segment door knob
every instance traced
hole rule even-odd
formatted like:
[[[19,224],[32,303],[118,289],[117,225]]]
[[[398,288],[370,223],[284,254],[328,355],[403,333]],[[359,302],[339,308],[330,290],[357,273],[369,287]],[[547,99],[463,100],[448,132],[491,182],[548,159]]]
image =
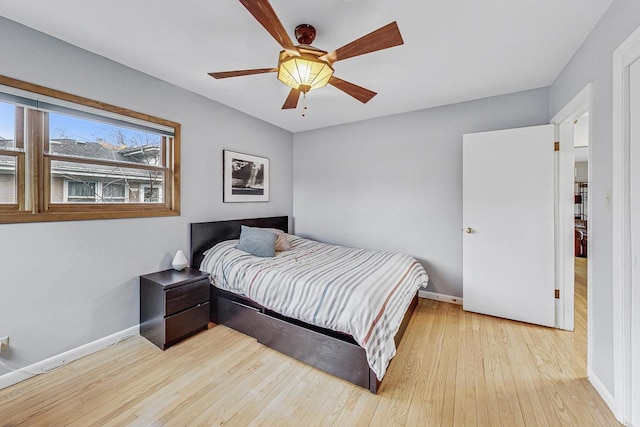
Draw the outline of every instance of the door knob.
[[[469,234],[473,233],[473,229],[470,227],[468,227],[464,229],[465,232]]]

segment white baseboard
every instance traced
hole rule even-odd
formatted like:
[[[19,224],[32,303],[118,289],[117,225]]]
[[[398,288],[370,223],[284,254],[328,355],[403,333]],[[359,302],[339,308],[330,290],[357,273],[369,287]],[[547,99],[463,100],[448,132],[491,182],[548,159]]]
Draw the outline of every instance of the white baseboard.
[[[589,381],[593,386],[594,388],[602,398],[617,419],[615,408],[615,401],[613,396],[611,393],[604,385],[597,375],[590,371],[587,375]],[[618,421],[623,422],[619,418]]]
[[[421,289],[418,292],[418,296],[422,298],[446,302],[455,304],[462,305],[464,299],[457,297],[431,292]]]
[[[87,355],[94,353],[117,343],[125,339],[139,334],[139,325],[137,325],[121,331],[57,355],[25,367],[15,370],[4,375],[0,376],[0,389],[2,389],[30,378],[34,376],[48,372]]]

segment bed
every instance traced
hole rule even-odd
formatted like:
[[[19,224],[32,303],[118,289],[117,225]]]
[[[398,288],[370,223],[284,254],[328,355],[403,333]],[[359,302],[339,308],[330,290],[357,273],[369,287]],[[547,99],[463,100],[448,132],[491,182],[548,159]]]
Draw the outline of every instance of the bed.
[[[305,318],[304,314],[295,313],[295,318],[282,314],[297,308],[293,303],[291,310],[285,305],[280,305],[263,296],[270,294],[260,291],[261,279],[256,280],[257,272],[270,271],[263,263],[296,264],[300,270],[300,261],[307,262],[322,244],[290,235],[294,250],[281,253],[271,259],[256,258],[236,249],[234,240],[240,237],[241,226],[274,228],[288,233],[288,216],[199,223],[191,223],[191,238],[190,263],[193,268],[210,269],[212,282],[219,282],[210,288],[210,320],[215,323],[225,325],[255,338],[258,342],[308,364],[377,393],[389,360],[377,361],[380,351],[371,345],[360,346],[357,342],[366,343],[359,328],[340,332],[340,328],[330,324],[331,328],[320,326],[324,323],[314,319],[313,323],[300,320]],[[395,330],[382,324],[375,327],[387,334],[386,342],[391,341],[392,356],[404,333],[417,302],[415,283],[411,283],[407,289],[389,294],[375,322],[367,321],[372,326],[369,335],[380,318],[380,313],[393,313]],[[251,286],[257,289],[252,293],[251,288],[237,289],[229,288],[217,270],[210,268],[214,265],[224,265],[226,275],[233,276],[229,267],[237,259],[252,263],[244,266],[243,274],[253,277]],[[291,290],[282,286],[288,281],[274,276],[267,289]],[[426,274],[419,264],[408,269],[421,280],[426,280]],[[383,310],[387,303],[403,308],[396,310]],[[213,264],[212,257],[227,257],[217,264]],[[401,298],[394,295],[403,293],[403,302],[395,302]],[[341,247],[332,247],[334,251],[348,250]],[[376,331],[370,342],[376,341]],[[342,252],[336,252],[337,256],[343,257]],[[219,288],[227,286],[227,290]]]

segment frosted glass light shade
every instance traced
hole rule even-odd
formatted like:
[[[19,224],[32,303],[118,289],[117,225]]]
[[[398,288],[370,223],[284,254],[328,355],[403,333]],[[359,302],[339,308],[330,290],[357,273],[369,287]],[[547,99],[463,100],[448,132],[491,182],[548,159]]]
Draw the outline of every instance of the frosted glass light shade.
[[[175,255],[172,261],[172,266],[175,270],[180,271],[184,269],[187,266],[188,262],[185,255],[182,250],[178,250]]]
[[[325,86],[329,81],[333,74],[334,70],[328,63],[319,59],[313,55],[304,53],[299,56],[290,56],[283,50],[280,55],[277,78],[286,85],[304,92]]]

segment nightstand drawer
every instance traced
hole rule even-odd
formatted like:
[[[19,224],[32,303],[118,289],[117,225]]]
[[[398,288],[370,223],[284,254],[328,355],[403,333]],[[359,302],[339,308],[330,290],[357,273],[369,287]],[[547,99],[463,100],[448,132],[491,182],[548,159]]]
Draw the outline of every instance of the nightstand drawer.
[[[208,280],[202,280],[197,282],[172,289],[167,290],[165,298],[165,316],[169,316],[186,309],[208,301],[209,299],[209,287],[211,286]]]
[[[194,331],[205,327],[209,321],[209,302],[205,303],[166,318],[165,321],[165,342],[170,343],[175,340]]]

